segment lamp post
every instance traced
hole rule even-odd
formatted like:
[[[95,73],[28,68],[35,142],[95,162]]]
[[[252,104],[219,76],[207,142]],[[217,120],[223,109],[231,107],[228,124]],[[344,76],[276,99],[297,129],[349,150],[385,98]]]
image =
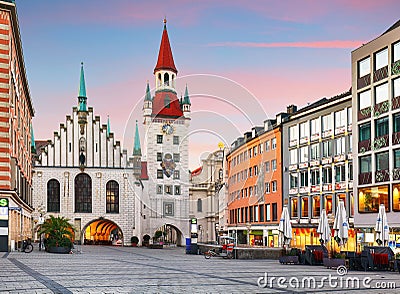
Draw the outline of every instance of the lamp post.
[[[42,204],[38,206],[37,210],[39,214],[37,223],[38,225],[42,225],[44,222],[45,221],[46,209],[43,203]],[[40,252],[43,246],[43,242],[42,234],[40,234],[39,237],[39,250]]]

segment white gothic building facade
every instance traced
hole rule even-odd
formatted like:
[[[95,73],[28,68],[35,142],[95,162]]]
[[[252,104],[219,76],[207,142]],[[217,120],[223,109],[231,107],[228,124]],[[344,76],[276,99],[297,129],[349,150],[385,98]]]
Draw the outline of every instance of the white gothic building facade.
[[[34,160],[33,187],[33,205],[35,209],[35,220],[39,224],[40,216],[59,215],[67,217],[77,230],[75,239],[87,244],[129,244],[132,236],[137,236],[143,245],[147,236],[151,241],[184,245],[185,238],[189,237],[189,171],[188,166],[189,154],[187,137],[190,123],[190,101],[187,88],[184,97],[177,98],[176,81],[177,71],[173,59],[165,19],[158,59],[154,72],[156,84],[153,96],[148,83],[143,108],[143,125],[144,129],[143,144],[147,153],[142,154],[138,124],[136,126],[133,152],[128,154],[127,150],[123,150],[119,141],[114,141],[114,134],[110,132],[109,121],[105,124],[101,124],[100,117],[94,115],[93,108],[87,106],[87,101],[83,67],[81,67],[80,87],[77,106],[56,131],[52,140],[35,142],[37,153]],[[161,231],[161,237],[153,239],[157,231]]]
[[[109,120],[106,124],[101,124],[100,117],[94,115],[93,108],[87,106],[87,101],[83,65],[82,63],[78,101],[78,107],[73,107],[72,115],[66,116],[65,123],[60,124],[59,131],[55,132],[52,140],[44,141],[36,141],[37,152],[34,163],[33,184],[33,205],[35,209],[37,220],[40,212],[44,218],[50,214],[63,216],[69,219],[76,229],[75,239],[87,244],[96,244],[129,243],[132,236],[140,234],[138,204],[143,188],[142,180],[146,180],[145,167],[142,175],[140,144],[138,131],[136,127],[135,144],[132,155],[128,155],[127,150],[122,150],[120,142],[114,140],[114,135],[110,130]]]

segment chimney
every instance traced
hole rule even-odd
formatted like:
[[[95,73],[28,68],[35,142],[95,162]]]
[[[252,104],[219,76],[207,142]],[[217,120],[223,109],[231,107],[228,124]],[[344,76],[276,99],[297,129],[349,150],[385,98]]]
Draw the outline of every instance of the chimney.
[[[287,106],[287,113],[290,114],[295,114],[293,113],[297,112],[297,106],[292,104],[292,105]]]

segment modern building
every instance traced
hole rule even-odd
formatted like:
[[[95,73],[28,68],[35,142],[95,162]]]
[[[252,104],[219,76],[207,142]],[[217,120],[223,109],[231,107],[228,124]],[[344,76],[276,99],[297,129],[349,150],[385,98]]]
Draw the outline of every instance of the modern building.
[[[279,218],[282,207],[282,168],[281,157],[282,153],[281,144],[281,122],[286,113],[277,114],[276,119],[266,120],[263,127],[253,127],[251,131],[246,133],[231,144],[231,149],[226,157],[228,178],[227,186],[228,200],[228,233],[237,239],[238,244],[243,244],[259,246],[278,247],[278,232]]]
[[[358,175],[354,180],[355,192],[357,196],[355,200],[355,225],[359,230],[359,239],[362,244],[371,244],[375,243],[374,231],[379,205],[384,204],[386,209],[390,231],[390,240],[397,241],[400,236],[400,103],[400,20],[378,37],[353,51],[351,56],[352,64],[352,98],[354,123],[353,121],[354,137],[353,143],[354,157],[354,172]]]
[[[283,158],[282,162],[283,174],[283,188],[284,202],[288,207],[292,222],[293,232],[292,247],[304,248],[304,246],[310,244],[319,245],[319,235],[316,231],[322,209],[326,209],[329,221],[332,226],[338,200],[344,200],[347,214],[350,218],[350,225],[353,224],[354,213],[352,135],[352,104],[350,91],[342,94],[329,99],[324,98],[299,110],[293,105],[288,107],[290,115],[283,124],[282,141]],[[349,229],[349,241],[346,246],[346,250],[354,250],[355,238],[354,229]]]
[[[27,80],[15,1],[9,1],[1,0],[0,5],[0,251],[8,251],[16,247],[20,241],[31,236],[32,223],[31,219],[32,207],[32,172],[31,149],[32,136],[31,131],[34,112]]]
[[[163,231],[166,241],[180,245],[184,245],[184,240],[189,234],[189,172],[188,163],[189,159],[188,136],[190,121],[190,112],[191,104],[187,87],[183,98],[177,99],[177,71],[173,57],[166,25],[166,21],[164,18],[164,27],[156,66],[154,70],[155,84],[155,91],[153,97],[148,84],[143,106],[144,144],[146,148],[146,156],[149,179],[148,190],[143,196],[143,214],[147,216],[143,221],[143,231],[153,235],[155,231]]]
[[[206,243],[218,241],[217,237],[220,231],[219,214],[220,210],[219,207],[220,193],[225,194],[223,188],[224,181],[223,176],[223,150],[218,150],[207,155],[207,158],[202,160],[202,165],[198,168],[191,172],[189,192],[190,205],[189,206],[189,218],[197,218],[198,230],[198,242]]]
[[[65,123],[61,123],[58,131],[54,132],[53,138],[47,142],[39,141],[37,145],[37,151],[33,176],[33,206],[35,210],[34,218],[37,223],[34,229],[49,215],[62,216],[68,218],[77,230],[74,238],[86,244],[109,244],[121,242],[130,244],[130,238],[135,235],[140,235],[140,207],[138,203],[143,190],[141,180],[147,179],[145,162],[142,168],[140,143],[137,124],[136,129],[134,149],[132,155],[128,155],[127,151],[122,149],[120,142],[114,139],[114,135],[110,130],[110,121],[103,125],[100,116],[95,115],[92,107],[87,106],[87,99],[83,65],[82,63],[80,75],[80,83],[77,107],[73,107],[72,114],[66,116]]]

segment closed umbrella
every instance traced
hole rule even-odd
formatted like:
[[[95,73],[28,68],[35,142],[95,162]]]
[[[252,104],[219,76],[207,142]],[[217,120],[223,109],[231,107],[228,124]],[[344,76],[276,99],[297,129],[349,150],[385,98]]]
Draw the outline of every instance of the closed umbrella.
[[[389,228],[387,220],[386,210],[384,204],[380,204],[378,215],[375,227],[376,237],[376,242],[380,245],[385,245],[389,240]]]
[[[327,244],[329,241],[331,237],[331,231],[329,225],[328,220],[325,209],[323,209],[320,216],[319,220],[319,224],[316,232],[320,234],[320,241],[322,245]]]
[[[349,226],[346,212],[345,208],[344,203],[341,199],[337,207],[333,228],[334,230],[334,238],[338,245],[340,246],[345,245],[348,239],[348,232]]]
[[[289,213],[286,205],[285,205],[282,210],[279,226],[278,230],[280,233],[281,238],[282,242],[280,243],[284,246],[285,245],[289,245],[292,238],[292,226],[291,226]]]

